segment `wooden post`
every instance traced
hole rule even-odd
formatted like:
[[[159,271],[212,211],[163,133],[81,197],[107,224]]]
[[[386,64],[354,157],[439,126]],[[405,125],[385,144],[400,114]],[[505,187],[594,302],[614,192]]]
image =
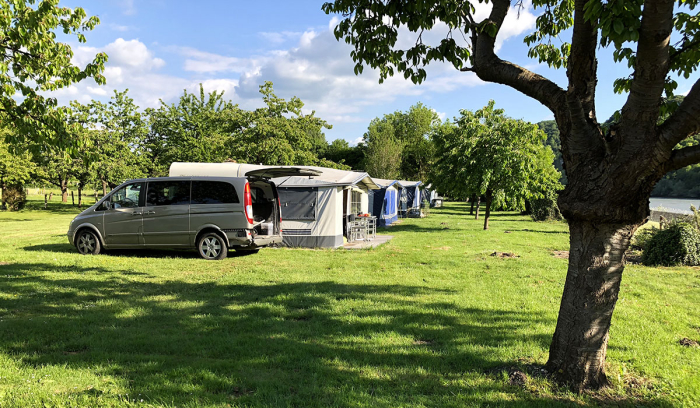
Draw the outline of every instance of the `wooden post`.
[[[94,194],[95,202],[96,204],[98,200],[98,193],[96,189]]]
[[[45,198],[45,202],[44,209],[47,209],[48,203],[48,195],[45,194],[44,196]]]
[[[51,201],[51,200],[53,193],[54,192],[50,192],[48,196],[48,200]]]

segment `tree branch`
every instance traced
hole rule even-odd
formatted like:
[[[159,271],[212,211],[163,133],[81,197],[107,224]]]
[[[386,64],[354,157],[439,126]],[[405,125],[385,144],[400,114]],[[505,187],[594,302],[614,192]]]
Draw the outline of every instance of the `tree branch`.
[[[575,0],[574,24],[571,48],[567,69],[567,74],[569,81],[569,95],[575,97],[580,100],[585,117],[595,119],[596,115],[595,110],[595,93],[597,82],[597,68],[596,49],[598,37],[598,30],[592,25],[590,21],[586,21],[584,17],[584,6],[588,0]]]
[[[674,0],[646,0],[644,4],[637,48],[635,68],[628,98],[622,109],[622,123],[629,124],[632,129],[641,124],[654,125],[658,119],[661,101],[661,96],[664,89],[666,77],[670,67],[670,38],[673,26],[673,16]]]
[[[524,68],[510,62],[502,60],[495,55],[495,37],[490,36],[484,28],[474,38],[473,66],[471,70],[476,73],[479,78],[485,81],[498,83],[509,86],[538,101],[548,108],[557,116],[565,108],[566,98],[566,92],[553,82]],[[492,10],[488,19],[481,23],[482,26],[489,23],[495,24],[499,30],[509,10],[510,0],[494,0]]]
[[[667,150],[671,150],[680,142],[695,133],[700,133],[700,78],[695,83],[688,94],[675,112],[660,126],[661,142],[662,147]]]
[[[700,162],[700,144],[679,149],[673,151],[669,160],[664,165],[664,170],[666,173],[677,170],[690,165],[695,164]]]

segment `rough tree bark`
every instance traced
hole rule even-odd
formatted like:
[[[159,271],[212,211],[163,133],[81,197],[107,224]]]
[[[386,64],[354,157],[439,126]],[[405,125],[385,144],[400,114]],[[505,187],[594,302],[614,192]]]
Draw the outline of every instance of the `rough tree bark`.
[[[66,179],[61,179],[60,182],[59,186],[62,194],[62,201],[63,203],[67,203],[68,195],[68,180]]]
[[[479,212],[481,200],[481,196],[477,196],[476,201],[475,208],[476,206],[475,213],[475,220],[478,220],[479,218]]]
[[[487,189],[485,197],[486,202],[486,206],[484,218],[484,230],[488,230],[489,226],[489,220],[493,198],[493,192],[491,189]]]
[[[468,201],[470,201],[471,206],[470,207],[470,215],[473,215],[474,213],[474,206],[475,198],[473,197],[469,198]]]

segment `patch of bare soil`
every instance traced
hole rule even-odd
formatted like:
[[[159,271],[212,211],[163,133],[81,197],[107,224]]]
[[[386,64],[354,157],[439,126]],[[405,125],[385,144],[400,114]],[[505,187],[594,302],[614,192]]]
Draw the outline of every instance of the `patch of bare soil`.
[[[688,338],[684,338],[679,341],[680,346],[681,345],[687,347],[700,347],[700,344],[696,341]]]
[[[493,253],[489,255],[492,256],[500,258],[519,258],[520,256],[514,253],[504,252],[493,252]]]
[[[9,262],[0,261],[0,266],[4,266],[12,264]]]
[[[552,254],[554,257],[562,259],[568,259],[569,257],[569,251],[553,251]]]
[[[527,379],[528,381],[527,375],[523,372],[517,369],[512,371],[509,374],[509,384],[515,386],[525,386],[527,383]]]

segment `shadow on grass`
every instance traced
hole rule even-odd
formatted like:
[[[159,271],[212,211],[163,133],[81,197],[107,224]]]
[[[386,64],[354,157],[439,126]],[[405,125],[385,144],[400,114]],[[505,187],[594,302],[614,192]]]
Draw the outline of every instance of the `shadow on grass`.
[[[30,367],[54,366],[88,370],[99,377],[118,378],[131,395],[141,395],[147,402],[174,405],[210,405],[336,407],[357,406],[449,406],[482,405],[487,401],[504,407],[561,406],[562,402],[518,389],[493,376],[489,382],[482,373],[496,367],[519,365],[517,360],[504,359],[499,351],[528,341],[543,349],[548,346],[550,335],[525,335],[526,328],[541,324],[554,325],[553,319],[520,311],[465,308],[446,302],[419,302],[418,298],[452,291],[404,285],[346,285],[333,282],[236,284],[194,283],[175,281],[158,283],[129,280],[124,271],[69,266],[61,267],[83,275],[72,279],[52,279],[46,276],[34,276],[31,271],[56,269],[56,265],[22,263],[0,265],[0,286],[17,297],[0,297],[1,326],[0,350]],[[87,279],[97,272],[101,280]]]
[[[142,249],[117,249],[105,250],[99,255],[108,257],[112,256],[121,257],[144,258],[152,258],[156,259],[167,258],[180,258],[184,259],[199,258],[198,253],[193,249],[156,249],[144,248]],[[76,248],[68,243],[63,244],[44,244],[28,246],[21,248],[26,251],[40,251],[62,253],[77,253]],[[251,253],[241,252],[230,249],[228,253],[228,257],[233,258],[242,257],[251,255]]]
[[[385,232],[388,234],[399,232],[417,232],[421,233],[432,232],[440,232],[445,230],[445,226],[440,225],[433,227],[429,227],[421,226],[414,224],[410,224],[403,223],[399,224],[394,224],[388,227],[381,228],[381,232]]]
[[[24,209],[20,211],[37,211],[46,213],[65,214],[74,214],[76,215],[93,205],[93,202],[88,205],[83,205],[82,208],[69,204],[58,202],[49,202],[46,208],[44,208],[44,201],[38,202],[40,201],[29,200]]]
[[[537,230],[527,229],[523,229],[518,231],[525,232],[537,233],[552,234],[569,234],[569,231],[562,231],[542,230]]]

